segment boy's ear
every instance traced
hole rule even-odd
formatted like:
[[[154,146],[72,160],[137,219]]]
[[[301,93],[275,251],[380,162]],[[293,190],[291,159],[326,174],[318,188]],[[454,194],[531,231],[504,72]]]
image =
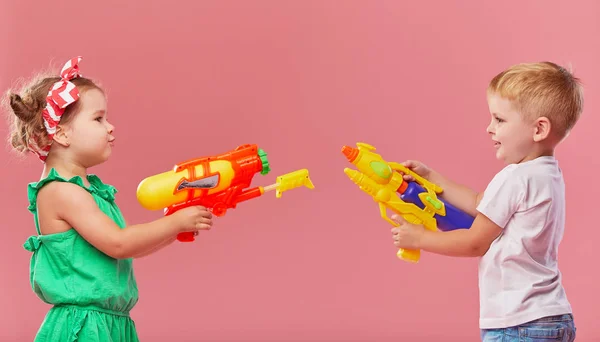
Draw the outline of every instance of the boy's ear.
[[[70,145],[69,140],[69,129],[66,127],[61,125],[57,125],[55,134],[54,134],[53,138],[54,142],[55,142],[65,147],[67,147]]]
[[[535,120],[534,125],[534,133],[533,138],[535,142],[539,142],[544,140],[548,138],[550,136],[551,128],[551,123],[547,117],[540,117]]]

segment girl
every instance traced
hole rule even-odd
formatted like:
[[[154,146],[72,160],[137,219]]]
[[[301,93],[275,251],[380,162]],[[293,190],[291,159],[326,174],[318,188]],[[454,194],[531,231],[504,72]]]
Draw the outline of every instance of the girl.
[[[41,300],[52,305],[36,335],[36,341],[138,341],[135,325],[129,314],[138,300],[138,292],[131,259],[153,253],[174,241],[178,233],[211,229],[211,213],[204,207],[190,207],[149,223],[127,226],[115,199],[116,188],[103,182],[98,176],[87,173],[87,169],[108,160],[114,144],[113,126],[107,120],[106,100],[103,90],[91,80],[81,76],[78,67],[81,57],[75,57],[65,64],[59,77],[49,77],[35,80],[18,93],[9,92],[7,98],[12,115],[10,142],[19,152],[32,151],[44,163],[41,179],[28,185],[29,210],[33,215],[37,234],[28,238],[24,246],[32,255],[30,265],[30,282],[33,290]]]

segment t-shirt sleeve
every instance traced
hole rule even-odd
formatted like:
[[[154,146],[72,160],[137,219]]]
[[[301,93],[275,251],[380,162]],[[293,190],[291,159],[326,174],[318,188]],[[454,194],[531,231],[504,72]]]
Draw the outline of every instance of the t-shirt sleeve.
[[[518,172],[512,172],[513,168],[507,167],[497,174],[488,185],[480,202],[477,207],[477,211],[489,218],[492,221],[502,228],[504,228],[512,216],[519,208],[526,190],[526,183],[522,177]]]

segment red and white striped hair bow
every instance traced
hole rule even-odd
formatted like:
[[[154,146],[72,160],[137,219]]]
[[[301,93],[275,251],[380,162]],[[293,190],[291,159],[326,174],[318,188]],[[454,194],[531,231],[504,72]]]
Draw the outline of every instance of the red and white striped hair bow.
[[[44,125],[51,143],[47,146],[39,146],[34,142],[30,142],[30,148],[44,163],[49,152],[53,137],[56,132],[56,128],[60,121],[66,107],[78,100],[80,95],[78,90],[74,84],[70,80],[82,76],[79,71],[78,63],[83,59],[80,55],[67,61],[63,67],[60,76],[62,78],[53,85],[48,94],[46,100],[47,104],[42,113]]]

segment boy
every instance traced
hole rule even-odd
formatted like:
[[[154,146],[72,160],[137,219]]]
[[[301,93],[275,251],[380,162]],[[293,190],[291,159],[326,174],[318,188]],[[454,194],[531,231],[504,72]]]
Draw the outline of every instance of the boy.
[[[555,148],[568,134],[578,120],[583,108],[583,91],[578,79],[562,67],[550,62],[515,65],[495,76],[490,82],[487,94],[488,104],[492,119],[487,129],[496,150],[496,157],[507,164],[490,182],[484,193],[477,193],[446,178],[418,161],[406,161],[404,165],[444,189],[443,195],[446,200],[474,216],[475,220],[471,228],[447,232],[434,232],[426,230],[421,226],[408,223],[398,216],[393,219],[400,225],[392,229],[394,244],[400,248],[421,249],[428,252],[451,256],[481,257],[479,266],[480,310],[481,341],[517,341],[521,337],[542,338],[546,341],[574,341],[576,332],[571,307],[561,283],[561,275],[557,263],[557,250],[563,236],[565,219],[565,191],[562,173],[554,154]],[[411,176],[405,175],[406,180],[413,180]]]

